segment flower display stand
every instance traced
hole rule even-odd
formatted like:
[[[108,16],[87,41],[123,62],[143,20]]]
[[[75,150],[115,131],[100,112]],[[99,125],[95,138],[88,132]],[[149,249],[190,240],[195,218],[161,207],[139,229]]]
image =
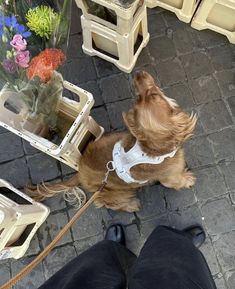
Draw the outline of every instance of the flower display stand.
[[[133,24],[138,17],[142,12],[142,11],[146,9],[144,0],[136,0],[132,3],[128,5],[122,6],[118,0],[114,1],[100,0],[92,0],[93,4],[94,3],[103,9],[105,9],[111,13],[113,19],[105,19],[96,15],[92,14],[87,3],[87,0],[76,0],[77,5],[82,11],[84,16],[87,20],[91,20],[101,24],[108,28],[115,30],[117,33],[122,34],[129,33],[132,28]]]
[[[135,20],[131,29],[128,33],[120,34],[113,30],[94,21],[86,19],[84,16],[81,16],[81,20],[83,32],[83,44],[82,48],[85,53],[92,56],[98,56],[114,64],[121,70],[128,73],[131,72],[134,67],[138,57],[143,48],[146,46],[149,40],[149,34],[147,28],[147,21],[146,6]]]
[[[31,145],[45,153],[55,158],[76,170],[78,170],[78,161],[82,154],[82,151],[90,140],[95,140],[101,137],[104,131],[104,129],[97,124],[89,114],[94,102],[92,94],[66,81],[63,82],[64,88],[78,95],[80,101],[78,102],[69,99],[65,97],[61,97],[57,110],[58,110],[58,128],[65,131],[64,136],[60,144],[56,144],[27,130],[28,125],[27,118],[27,112],[23,109],[18,113],[9,110],[6,106],[7,100],[10,96],[9,93],[5,93],[3,89],[0,93],[0,125],[5,128],[26,140],[30,142]],[[67,127],[65,128],[65,123],[67,123]]]
[[[13,187],[12,185],[0,178],[0,260],[9,258],[13,258],[17,259],[23,256],[27,250],[29,246],[31,240],[35,234],[37,230],[42,224],[45,220],[49,214],[49,208],[42,204],[36,202],[29,197]]]
[[[165,9],[175,13],[179,20],[188,23],[190,22],[195,11],[200,1],[201,0],[147,0],[147,6],[148,8],[161,7]]]
[[[224,35],[228,38],[231,43],[235,44],[235,0],[203,0],[200,4],[198,9],[192,21],[191,26],[197,30],[210,29],[215,31]]]

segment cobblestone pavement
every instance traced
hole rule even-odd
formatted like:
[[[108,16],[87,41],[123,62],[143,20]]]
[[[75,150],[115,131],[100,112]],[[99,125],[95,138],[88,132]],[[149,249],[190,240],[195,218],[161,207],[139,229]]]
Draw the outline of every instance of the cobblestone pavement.
[[[186,24],[177,20],[174,14],[160,9],[151,9],[149,13],[149,30],[151,34],[150,42],[139,58],[136,69],[146,69],[157,79],[168,96],[175,98],[186,111],[196,111],[200,117],[194,137],[186,145],[186,156],[188,165],[198,177],[196,185],[193,189],[177,192],[158,185],[147,187],[139,195],[142,205],[142,210],[136,214],[120,213],[91,207],[47,258],[26,278],[15,288],[36,288],[71,259],[84,250],[103,238],[105,228],[112,222],[121,222],[126,226],[127,244],[134,252],[138,253],[145,240],[155,226],[161,224],[173,226],[180,229],[195,223],[202,223],[207,233],[207,240],[201,249],[208,262],[219,289],[235,289],[235,180],[234,176],[235,170],[235,86],[234,77],[235,73],[234,60],[235,46],[230,45],[225,37],[210,31],[196,31]],[[134,96],[131,84],[131,75],[123,73],[106,61],[84,55],[81,48],[82,40],[80,21],[80,11],[74,7],[66,76],[67,80],[93,93],[96,100],[92,115],[108,132],[125,129],[120,113],[128,109]],[[20,189],[29,181],[36,183],[43,181],[60,180],[72,174],[73,170],[31,147],[30,145],[7,131],[0,129],[0,177],[8,180]],[[44,248],[75,212],[73,208],[68,207],[61,195],[45,202],[51,209],[51,213],[47,220],[37,233],[25,257],[19,260],[8,260],[0,263],[0,283],[4,282],[17,272]]]

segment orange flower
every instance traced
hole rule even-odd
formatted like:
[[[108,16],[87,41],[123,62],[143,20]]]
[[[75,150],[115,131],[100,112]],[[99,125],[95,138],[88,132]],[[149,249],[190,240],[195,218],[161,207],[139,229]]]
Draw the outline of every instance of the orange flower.
[[[38,76],[42,81],[46,82],[50,80],[53,74],[53,71],[57,69],[65,60],[65,56],[62,50],[53,48],[47,48],[32,59],[27,70],[27,76],[30,80],[31,79],[36,76]]]

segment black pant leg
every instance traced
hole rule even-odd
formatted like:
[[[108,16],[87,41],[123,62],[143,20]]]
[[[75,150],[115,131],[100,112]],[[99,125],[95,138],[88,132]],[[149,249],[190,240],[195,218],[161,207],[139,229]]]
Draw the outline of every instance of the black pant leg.
[[[138,258],[135,262],[128,276],[128,288],[131,289],[216,289],[216,287],[205,259],[199,250],[194,246],[192,242],[179,231],[166,227],[160,226],[155,229],[146,242]]]
[[[123,246],[116,242],[104,240],[98,243],[87,250],[71,261],[42,285],[39,289],[126,289],[126,273],[137,257]]]

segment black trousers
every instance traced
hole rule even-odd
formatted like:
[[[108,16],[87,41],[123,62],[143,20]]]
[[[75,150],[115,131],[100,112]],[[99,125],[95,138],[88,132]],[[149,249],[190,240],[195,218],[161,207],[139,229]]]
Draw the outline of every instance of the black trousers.
[[[121,245],[115,242],[105,240],[98,243],[71,261],[42,285],[39,289],[125,289],[128,287],[130,289],[216,289],[216,287],[205,259],[198,249],[192,243],[181,231],[175,230],[168,227],[158,226],[152,233],[146,242],[140,253],[138,258],[130,251]]]

